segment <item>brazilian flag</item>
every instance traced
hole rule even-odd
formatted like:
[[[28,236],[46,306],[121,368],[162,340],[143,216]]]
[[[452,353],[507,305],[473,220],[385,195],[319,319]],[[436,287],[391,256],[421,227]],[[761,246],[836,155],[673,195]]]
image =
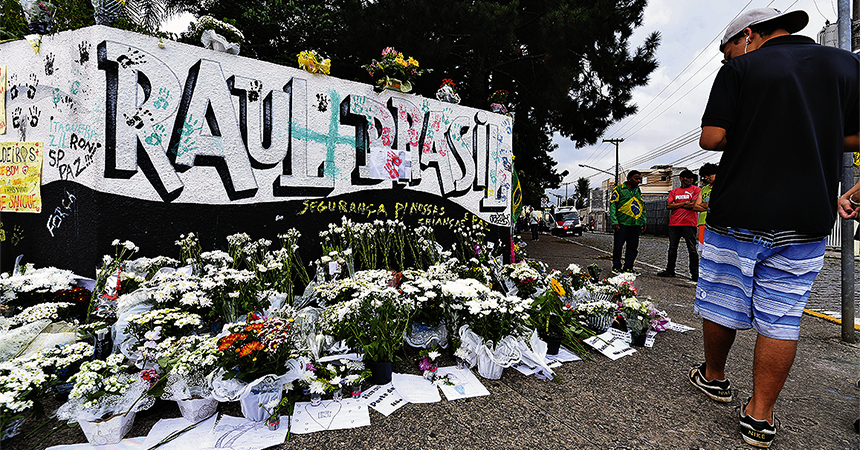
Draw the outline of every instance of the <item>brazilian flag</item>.
[[[520,215],[522,207],[522,191],[521,186],[519,182],[517,173],[512,162],[512,181],[511,186],[513,186],[512,203],[512,224],[515,224]]]

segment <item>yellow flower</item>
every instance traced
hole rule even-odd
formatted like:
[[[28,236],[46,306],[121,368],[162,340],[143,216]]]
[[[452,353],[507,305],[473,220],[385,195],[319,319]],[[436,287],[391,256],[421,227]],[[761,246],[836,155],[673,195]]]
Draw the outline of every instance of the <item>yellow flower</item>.
[[[395,63],[396,63],[404,68],[407,64],[406,60],[403,59],[403,55],[402,54],[398,54],[397,58],[395,58]]]
[[[551,278],[550,284],[552,288],[558,295],[563,296],[565,295],[565,290],[557,280],[553,278],[552,280]]]
[[[419,67],[419,65],[418,61],[411,57],[408,58],[408,63],[416,67]]]

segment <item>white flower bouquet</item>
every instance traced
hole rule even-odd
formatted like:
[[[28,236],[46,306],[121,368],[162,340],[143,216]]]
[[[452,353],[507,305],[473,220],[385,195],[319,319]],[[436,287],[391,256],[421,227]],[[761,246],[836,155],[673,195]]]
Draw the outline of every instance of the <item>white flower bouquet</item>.
[[[6,435],[13,433],[13,422],[25,417],[26,412],[31,409],[50,381],[51,377],[44,372],[38,361],[32,359],[27,361],[16,360],[0,363],[0,440],[10,436]]]
[[[476,280],[472,279],[462,279],[445,283],[442,288],[452,304],[450,308],[464,312],[463,319],[464,323],[469,325],[470,329],[489,343],[496,344],[503,338],[507,336],[521,336],[525,334],[529,318],[529,313],[533,300],[521,298],[517,296],[506,296],[490,289]],[[454,307],[454,304],[459,304],[460,308]]]
[[[79,277],[71,271],[50,267],[35,269],[32,263],[19,267],[20,274],[14,276],[7,273],[0,274],[0,305],[4,305],[9,313],[15,313],[25,308],[54,300],[55,296],[63,291],[71,290]]]
[[[368,285],[364,288],[353,293],[350,299],[329,306],[322,312],[322,323],[324,328],[328,330],[337,338],[346,339],[350,346],[364,348],[366,360],[379,363],[393,361],[394,353],[402,347],[404,333],[415,311],[415,304],[400,293],[395,287],[389,286],[389,282],[397,284],[389,272],[388,279],[377,279],[374,273],[369,275],[377,282]],[[364,278],[359,271],[355,278],[361,280]]]
[[[128,316],[125,334],[129,337],[120,345],[140,357],[136,360],[139,364],[156,360],[158,344],[170,337],[179,337],[190,334],[202,325],[201,317],[196,314],[182,311],[177,308],[166,308],[146,311]]]
[[[70,378],[75,384],[69,395],[69,401],[60,407],[57,412],[57,419],[70,422],[75,421],[80,424],[91,444],[117,443],[131,427],[136,412],[150,408],[156,400],[147,394],[152,385],[140,373],[136,373],[124,364],[124,355],[114,354],[107,357],[106,361],[97,360],[83,363],[79,372]]]
[[[531,267],[529,261],[522,261],[518,263],[509,264],[502,266],[502,274],[512,280],[518,291],[516,294],[522,297],[533,297],[539,295],[547,288],[544,278],[535,268]]]
[[[53,321],[59,320],[68,316],[67,311],[77,305],[66,302],[55,302],[50,303],[43,303],[32,306],[25,309],[20,313],[9,319],[9,323],[12,327],[27,324],[46,319]]]
[[[123,414],[132,409],[139,411],[151,407],[154,403],[154,397],[140,398],[151,387],[134,370],[124,364],[126,360],[122,354],[112,354],[104,361],[98,360],[82,363],[79,372],[70,378],[75,384],[69,396],[69,401],[57,411],[57,419],[73,421],[82,420],[92,421],[103,420],[117,414]]]
[[[620,308],[623,316],[627,324],[628,330],[633,334],[641,335],[646,333],[651,327],[651,316],[649,308],[652,304],[649,300],[640,300],[634,297],[622,299],[620,304]]]

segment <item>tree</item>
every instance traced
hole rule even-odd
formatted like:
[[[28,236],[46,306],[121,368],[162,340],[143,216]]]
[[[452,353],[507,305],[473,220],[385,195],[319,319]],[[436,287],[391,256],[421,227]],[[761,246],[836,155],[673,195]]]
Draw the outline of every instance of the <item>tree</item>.
[[[126,0],[123,15],[112,25],[117,28],[160,37],[169,37],[167,33],[159,32],[158,27],[168,15],[185,9],[183,5],[177,5],[174,0]],[[54,24],[50,33],[87,27],[95,24],[94,9],[90,0],[52,0],[50,3],[57,7]],[[29,33],[28,27],[20,5],[17,0],[0,0],[3,4],[0,8],[0,41],[8,40],[21,39]]]
[[[590,179],[583,177],[577,179],[575,190],[576,202],[576,209],[582,209],[587,207],[589,203],[590,189]]]

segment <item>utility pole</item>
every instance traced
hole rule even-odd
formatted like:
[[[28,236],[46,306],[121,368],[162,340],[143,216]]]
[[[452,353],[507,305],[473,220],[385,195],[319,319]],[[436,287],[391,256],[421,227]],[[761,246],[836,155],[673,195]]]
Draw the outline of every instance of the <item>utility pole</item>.
[[[619,143],[625,140],[622,138],[617,138],[615,139],[605,139],[601,142],[608,143],[606,142],[615,144],[616,152],[615,177],[615,182],[616,186],[620,184],[619,175]]]
[[[569,198],[568,193],[568,186],[575,182],[571,181],[573,182],[562,183],[565,187],[565,203],[567,203]],[[561,206],[560,204],[559,206]]]
[[[851,28],[852,30],[852,42],[851,46],[853,52],[860,52],[860,0],[853,0],[853,20]]]
[[[840,218],[841,222],[841,267],[842,271],[841,294],[841,337],[844,342],[855,343],[854,322],[855,315],[853,294],[854,290],[854,265],[853,220],[849,220]],[[851,51],[851,25],[849,5],[849,0],[837,0],[838,20],[837,20],[839,48]],[[853,168],[853,153],[844,153],[841,181],[843,195],[854,185]],[[854,0],[855,14],[858,8],[858,0]]]

